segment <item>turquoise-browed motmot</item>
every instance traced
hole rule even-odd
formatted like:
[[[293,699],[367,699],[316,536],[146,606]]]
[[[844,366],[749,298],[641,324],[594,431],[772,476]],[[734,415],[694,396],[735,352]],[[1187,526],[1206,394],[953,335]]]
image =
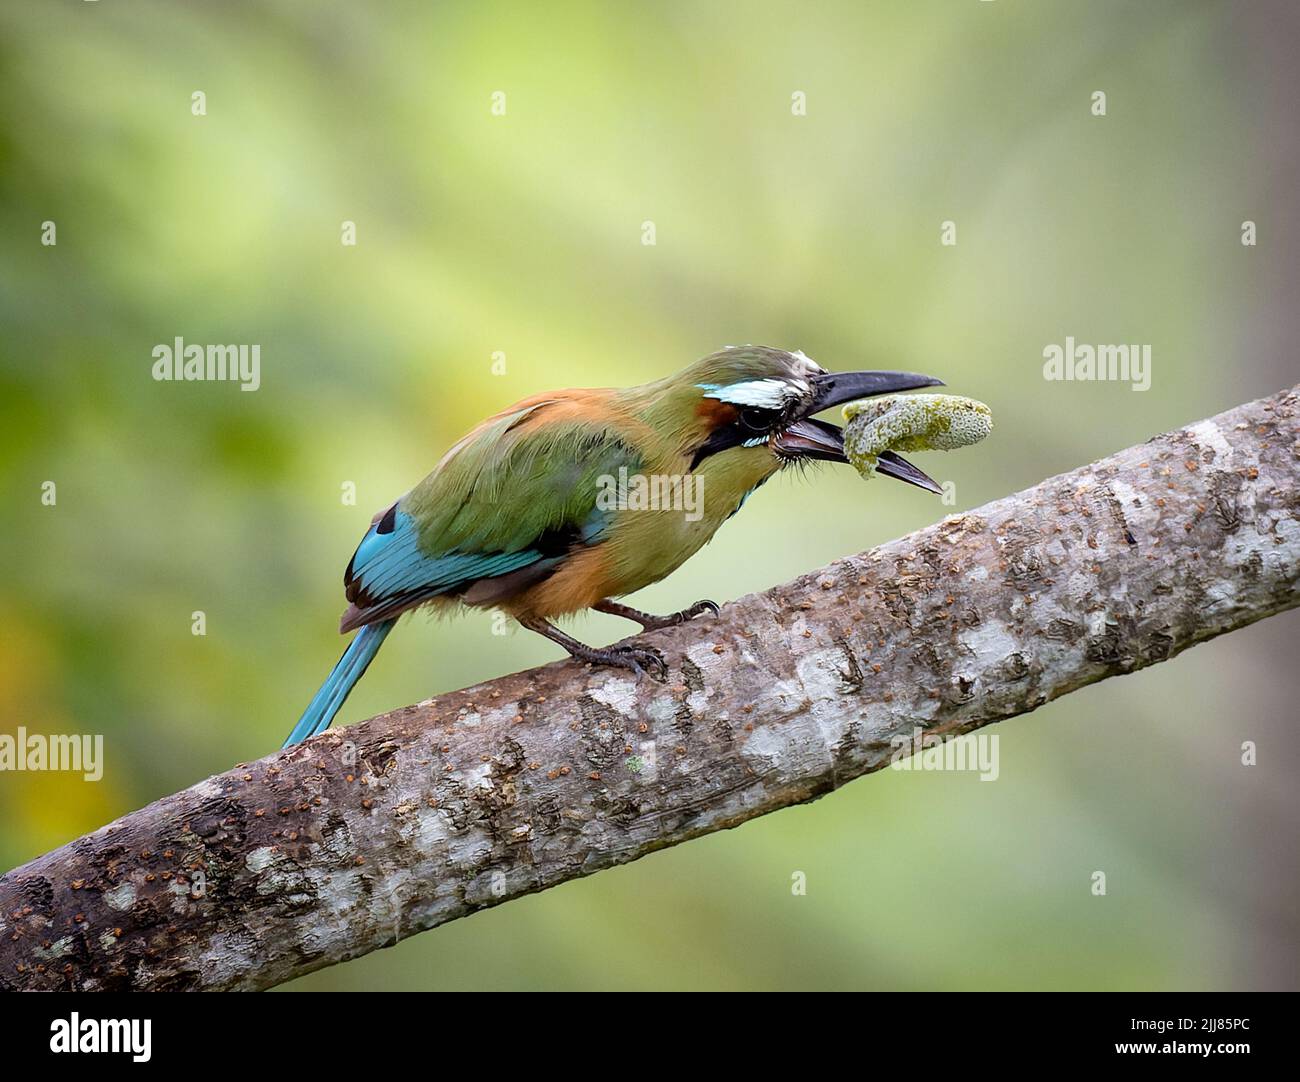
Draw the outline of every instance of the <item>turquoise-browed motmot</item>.
[[[799,352],[750,346],[722,349],[670,377],[627,389],[564,390],[532,396],[487,419],[452,447],[424,480],[375,517],[345,571],[346,608],[339,631],[360,629],[286,741],[291,745],[326,729],[401,614],[416,607],[458,605],[499,608],[585,662],[664,672],[663,658],[646,646],[589,647],[553,626],[551,619],[588,608],[629,618],[649,630],[682,622],[718,607],[704,600],[669,616],[652,616],[614,601],[665,577],[703,546],[754,490],[786,465],[809,460],[846,462],[841,429],[812,415],[851,400],[942,383],[930,376],[888,371],[829,373]],[[612,478],[687,478],[701,498],[689,512],[671,499],[644,508],[608,498]],[[939,486],[909,462],[887,450],[879,458],[876,471],[937,492]]]

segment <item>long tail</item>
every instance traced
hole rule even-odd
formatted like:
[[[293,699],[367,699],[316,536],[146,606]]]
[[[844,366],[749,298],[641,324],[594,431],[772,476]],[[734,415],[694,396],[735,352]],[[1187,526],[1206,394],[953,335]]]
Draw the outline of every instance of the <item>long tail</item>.
[[[312,700],[286,740],[283,748],[298,743],[325,730],[330,724],[353,687],[362,676],[396,622],[395,618],[369,624],[361,628]]]

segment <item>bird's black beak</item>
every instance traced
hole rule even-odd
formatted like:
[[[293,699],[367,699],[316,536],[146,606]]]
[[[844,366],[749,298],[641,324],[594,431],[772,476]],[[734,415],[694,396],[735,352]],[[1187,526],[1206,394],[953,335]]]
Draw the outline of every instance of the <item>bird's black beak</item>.
[[[815,398],[804,417],[788,427],[776,440],[778,452],[790,458],[838,462],[848,462],[844,450],[842,429],[835,424],[814,419],[811,415],[831,407],[862,398],[931,386],[943,386],[943,380],[915,373],[883,371],[831,373],[815,378]],[[877,472],[938,494],[942,493],[941,487],[920,469],[890,450],[879,455]]]
[[[943,381],[936,378],[916,373],[887,371],[863,371],[859,372],[829,373],[816,377],[813,381],[815,396],[807,412],[809,416],[849,401],[930,386],[943,386]]]

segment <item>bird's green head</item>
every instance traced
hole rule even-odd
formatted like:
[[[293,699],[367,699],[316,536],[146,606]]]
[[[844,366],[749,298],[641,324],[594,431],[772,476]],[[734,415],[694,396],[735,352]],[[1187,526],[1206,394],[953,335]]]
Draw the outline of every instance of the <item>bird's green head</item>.
[[[817,413],[852,400],[940,384],[941,380],[921,374],[889,371],[828,372],[801,352],[761,346],[727,347],[692,364],[682,372],[655,385],[655,421],[678,431],[693,468],[724,469],[738,474],[765,477],[784,466],[810,460],[846,462],[841,428],[813,417]]]

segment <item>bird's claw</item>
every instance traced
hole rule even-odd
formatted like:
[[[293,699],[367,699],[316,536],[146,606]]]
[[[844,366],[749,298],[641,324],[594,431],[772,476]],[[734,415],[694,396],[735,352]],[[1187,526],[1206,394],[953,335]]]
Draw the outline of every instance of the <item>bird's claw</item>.
[[[668,677],[668,665],[662,655],[652,648],[640,646],[621,646],[611,648],[604,659],[605,663],[629,669],[639,675],[645,674],[647,669],[652,670],[652,675],[662,681]]]
[[[645,631],[651,631],[678,626],[707,612],[715,616],[720,612],[719,606],[713,601],[705,599],[697,602],[685,609],[662,617],[656,617],[640,620]]]

